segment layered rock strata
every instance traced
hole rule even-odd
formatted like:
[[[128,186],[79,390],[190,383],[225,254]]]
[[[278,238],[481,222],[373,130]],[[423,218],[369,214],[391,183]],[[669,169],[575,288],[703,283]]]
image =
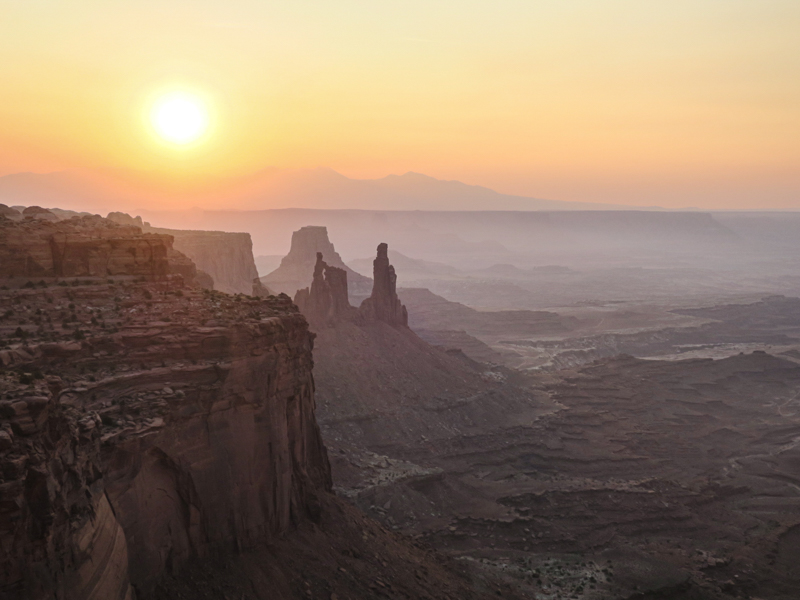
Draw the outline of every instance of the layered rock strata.
[[[237,298],[170,282],[142,282],[132,278],[114,283],[18,288],[0,291],[0,305],[12,307],[0,320],[1,351],[0,398],[0,598],[127,599],[146,596],[164,574],[176,574],[187,561],[247,549],[275,539],[298,523],[319,517],[319,493],[331,488],[329,466],[314,417],[311,341],[306,322],[285,296],[265,300]]]
[[[196,264],[197,268],[208,275],[213,281],[213,289],[227,293],[260,296],[270,295],[271,291],[259,281],[252,250],[252,240],[249,233],[213,231],[179,230],[153,227],[139,216],[133,217],[123,212],[113,212],[108,215],[109,219],[122,224],[138,226],[145,232],[173,236],[174,248],[187,256]],[[203,287],[212,287],[205,283]]]
[[[168,235],[143,233],[139,227],[120,225],[98,216],[75,217],[60,221],[53,221],[32,216],[21,220],[0,219],[0,278],[80,277],[134,276],[153,281],[166,279],[170,274],[179,274],[188,282],[205,283],[201,274],[198,278],[197,268],[191,260],[173,248],[173,237]]]

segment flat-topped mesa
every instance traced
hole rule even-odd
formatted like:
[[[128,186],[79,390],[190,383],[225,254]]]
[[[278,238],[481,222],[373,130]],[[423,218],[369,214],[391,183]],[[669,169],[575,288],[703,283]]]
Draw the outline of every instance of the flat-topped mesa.
[[[165,279],[171,274],[181,275],[187,283],[203,283],[193,262],[173,248],[173,236],[143,233],[139,227],[118,224],[98,216],[85,216],[53,221],[34,216],[20,220],[0,219],[0,278],[136,276],[152,281]],[[34,215],[41,214],[33,210]]]
[[[331,266],[324,261],[322,252],[317,252],[312,282],[310,288],[305,288],[298,290],[295,296],[295,303],[313,326],[317,327],[330,326],[343,319],[352,319],[355,315],[355,308],[350,305],[348,298],[347,272],[343,269]]]
[[[318,253],[323,255],[329,268],[336,268],[346,272],[349,285],[348,293],[352,294],[354,302],[368,296],[372,283],[369,279],[346,266],[328,238],[327,228],[323,226],[305,226],[293,232],[290,251],[282,260],[279,267],[260,279],[264,284],[277,293],[285,293],[293,297],[299,290],[310,287]]]
[[[272,293],[257,281],[258,275],[252,251],[252,241],[249,233],[235,232],[188,230],[167,229],[154,227],[139,216],[133,217],[123,212],[110,212],[107,218],[120,224],[138,226],[146,233],[164,234],[172,236],[174,241],[174,248],[187,256],[205,273],[214,281],[210,284],[202,287],[208,287],[231,294],[242,293],[248,295],[264,297]]]
[[[389,263],[388,254],[388,247],[387,243],[380,243],[377,249],[377,256],[373,263],[373,278],[374,282],[371,296],[363,301],[360,308],[361,315],[367,320],[375,320],[385,322],[395,327],[401,326],[408,327],[408,312],[397,296],[396,287],[397,278],[394,267]]]

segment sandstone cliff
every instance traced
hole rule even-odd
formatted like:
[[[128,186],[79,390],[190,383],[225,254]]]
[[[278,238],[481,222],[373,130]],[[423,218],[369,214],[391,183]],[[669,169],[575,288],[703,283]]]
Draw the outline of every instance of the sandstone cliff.
[[[138,216],[132,217],[126,213],[112,212],[107,217],[116,222],[140,227],[144,232],[171,235],[174,240],[174,248],[187,256],[196,264],[198,269],[209,275],[213,281],[213,289],[232,294],[240,293],[248,295],[265,296],[271,292],[258,281],[258,272],[256,268],[252,251],[252,241],[249,233],[237,233],[217,231],[178,230],[153,227]]]
[[[2,361],[20,368],[3,370],[2,387],[2,500],[0,518],[2,593],[34,598],[131,598],[129,582],[139,591],[151,590],[159,578],[190,560],[248,548],[275,538],[297,523],[320,512],[317,494],[331,487],[327,460],[314,418],[311,342],[306,323],[286,297],[234,302],[233,298],[184,287],[177,296],[168,283],[133,283],[115,286],[97,285],[48,289],[51,305],[40,290],[23,288],[6,294],[3,302],[35,315],[31,308],[60,310],[70,304],[76,320],[49,331],[32,324],[21,331],[28,344],[2,351]]]
[[[19,220],[0,219],[0,278],[75,277],[137,276],[150,280],[163,280],[171,273],[182,275],[187,282],[195,281],[197,270],[193,262],[174,249],[172,235],[144,233],[138,227],[120,225],[98,216],[75,217],[61,221],[37,218],[35,211],[32,216]],[[197,283],[204,283],[201,277]]]
[[[314,415],[312,340],[306,321],[285,295],[257,300],[184,285],[182,278],[143,280],[142,276],[73,280],[70,285],[45,277],[36,282],[15,279],[0,288],[0,598],[47,600],[294,600],[300,598],[480,598],[496,592],[508,598],[518,598],[508,587],[484,577],[474,578],[462,568],[386,530],[331,494],[330,467]],[[89,255],[106,252],[109,237],[95,236]],[[38,222],[39,233],[64,223]],[[143,237],[136,226],[120,239]]]
[[[370,279],[359,274],[346,266],[328,238],[327,228],[318,226],[307,226],[293,232],[290,251],[283,259],[278,269],[261,278],[261,281],[271,289],[294,296],[299,289],[310,287],[317,259],[317,254],[321,253],[327,264],[347,272],[350,301],[359,302],[369,294],[373,284]]]

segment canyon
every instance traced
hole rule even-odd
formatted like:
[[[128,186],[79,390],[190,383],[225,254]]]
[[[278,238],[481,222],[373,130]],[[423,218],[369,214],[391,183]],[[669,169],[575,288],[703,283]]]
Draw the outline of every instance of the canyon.
[[[20,248],[36,249],[66,230],[90,259],[88,270],[65,268],[56,275],[43,259],[35,261],[35,280],[16,270],[3,278],[0,361],[0,444],[3,480],[0,484],[0,593],[3,597],[83,599],[222,598],[373,597],[377,588],[389,597],[480,598],[491,592],[516,597],[511,589],[485,575],[478,577],[409,539],[393,534],[332,494],[329,463],[316,420],[311,336],[306,321],[287,296],[234,296],[202,288],[172,268],[167,251],[172,238],[95,217],[73,217],[62,221],[0,219],[6,253],[18,264]],[[160,251],[142,255],[127,250],[140,248],[144,239]]]
[[[617,266],[460,266],[401,255],[381,241],[370,258],[344,263],[322,225],[295,230],[289,252],[261,283],[267,290],[223,294],[166,230],[138,226],[140,220],[0,207],[0,300],[6,309],[0,316],[0,598],[215,599],[503,598],[653,600],[794,599],[800,582],[795,559],[800,549],[797,467],[800,463],[800,299],[792,296],[793,277],[763,285],[718,272],[703,290],[676,299],[681,289],[697,290],[705,272],[687,272],[683,264],[635,269]],[[253,263],[251,247],[238,242],[236,263]],[[719,244],[729,243],[715,225],[706,223]]]
[[[318,419],[331,461],[335,489],[386,526],[427,543],[463,563],[487,569],[529,598],[676,598],[680,599],[795,598],[800,580],[793,558],[799,550],[800,505],[797,501],[797,466],[800,462],[800,330],[797,298],[767,297],[757,302],[674,309],[639,332],[634,323],[651,315],[605,309],[615,333],[588,335],[597,325],[582,313],[580,318],[547,311],[479,311],[420,289],[398,289],[399,300],[406,304],[410,327],[349,317],[314,320]],[[550,362],[518,369],[521,341],[505,342],[510,337],[529,339],[538,352],[550,351]],[[620,353],[627,350],[651,358],[644,360]],[[347,278],[336,278],[340,296]]]

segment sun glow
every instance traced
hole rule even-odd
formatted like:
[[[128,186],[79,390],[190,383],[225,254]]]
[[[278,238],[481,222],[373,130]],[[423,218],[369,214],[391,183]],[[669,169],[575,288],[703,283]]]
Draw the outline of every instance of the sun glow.
[[[155,102],[150,114],[151,123],[158,135],[164,140],[175,144],[186,145],[197,141],[207,132],[209,125],[209,118],[208,111],[202,99],[197,96],[186,93],[172,93],[161,97]]]

